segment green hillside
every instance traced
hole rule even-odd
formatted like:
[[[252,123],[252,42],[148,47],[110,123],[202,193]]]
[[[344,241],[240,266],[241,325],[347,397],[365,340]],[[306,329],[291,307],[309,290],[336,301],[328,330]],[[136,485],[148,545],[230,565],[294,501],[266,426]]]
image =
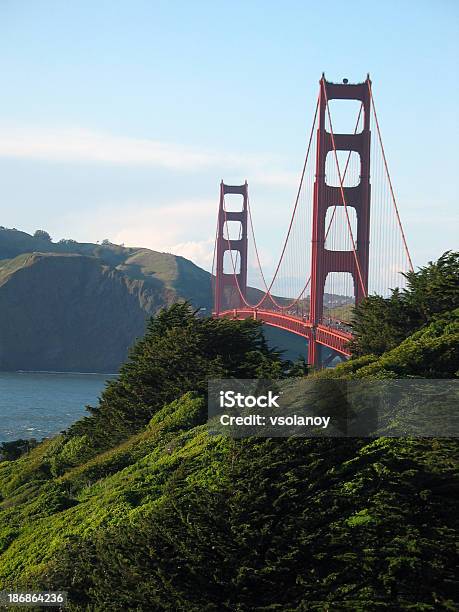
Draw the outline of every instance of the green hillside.
[[[115,372],[127,356],[128,350],[135,340],[144,334],[146,320],[160,309],[179,301],[188,300],[198,308],[205,308],[209,313],[211,306],[211,275],[183,257],[141,248],[128,248],[108,243],[103,245],[68,241],[54,242],[32,236],[24,232],[0,228],[0,370],[50,370]]]
[[[144,338],[136,344],[118,379],[109,383],[98,405],[64,434],[44,442],[18,460],[0,462],[0,587],[68,590],[71,610],[265,611],[270,610],[455,610],[458,604],[459,581],[454,571],[459,510],[458,440],[435,438],[232,439],[209,435],[206,429],[206,381],[210,378],[284,378],[300,372],[267,347],[259,322],[197,319],[186,305],[174,305],[151,320]],[[457,254],[416,273],[396,308],[410,310],[411,330],[390,315],[394,300],[376,304],[370,300],[356,315],[359,334],[355,351],[361,355],[332,370],[310,373],[311,379],[457,378],[459,368],[459,283],[445,301],[443,290],[428,292],[428,310],[425,292],[416,293],[425,278],[434,276],[437,289],[450,286],[452,270],[459,277]],[[404,337],[396,346],[379,353],[365,353],[362,346],[372,340],[371,309],[395,325]]]
[[[0,228],[0,279],[9,271],[19,268],[26,255],[31,253],[76,254],[95,258],[103,264],[118,270],[130,278],[145,281],[153,286],[160,286],[176,294],[179,298],[188,299],[200,306],[210,307],[210,274],[197,266],[185,258],[168,253],[158,252],[143,248],[126,247],[109,243],[103,244],[81,243],[71,240],[65,240],[58,242],[54,242],[34,237],[22,231]]]

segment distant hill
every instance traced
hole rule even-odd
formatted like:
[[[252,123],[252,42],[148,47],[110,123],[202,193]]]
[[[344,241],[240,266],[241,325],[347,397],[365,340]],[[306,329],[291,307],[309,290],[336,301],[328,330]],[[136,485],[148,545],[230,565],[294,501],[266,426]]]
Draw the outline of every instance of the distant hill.
[[[136,337],[143,335],[147,318],[162,307],[181,300],[190,300],[196,307],[211,308],[211,275],[183,257],[142,248],[131,248],[110,244],[78,243],[74,241],[51,242],[17,230],[0,228],[0,370],[116,371]]]
[[[167,289],[181,297],[185,297],[198,305],[208,307],[210,302],[211,275],[185,258],[168,253],[159,252],[144,248],[126,247],[109,243],[98,244],[90,243],[80,243],[73,240],[62,240],[56,243],[32,236],[22,231],[0,228],[0,282],[3,275],[2,271],[20,264],[12,262],[17,256],[33,253],[46,253],[79,255],[96,258],[103,264],[126,274],[129,278],[144,281],[151,287]]]

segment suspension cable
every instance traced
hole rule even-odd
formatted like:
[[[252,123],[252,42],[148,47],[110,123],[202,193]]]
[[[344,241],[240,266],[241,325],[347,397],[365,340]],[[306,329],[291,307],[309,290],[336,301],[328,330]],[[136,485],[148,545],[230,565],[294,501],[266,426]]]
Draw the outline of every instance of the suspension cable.
[[[283,309],[288,307],[278,305],[271,294],[271,289],[276,279],[282,261],[284,256],[298,206],[300,196],[312,142],[319,104],[319,98],[317,102],[306,154],[304,162],[299,185],[287,233],[279,261],[276,268],[272,281],[268,287],[263,273],[257,247],[256,246],[253,224],[251,221],[251,226],[257,258],[258,265],[267,291],[258,303],[253,305],[248,303],[240,288],[237,276],[235,263],[230,245],[230,240],[228,235],[227,242],[232,264],[236,287],[241,298],[246,305],[251,308],[258,308],[266,299],[268,295],[275,305]],[[223,206],[225,221],[225,225],[227,228],[227,217],[224,198],[223,199]],[[250,222],[252,218],[249,212]]]
[[[254,228],[249,199],[248,198],[247,205],[253,243],[258,266],[266,292],[260,300],[255,304],[250,304],[242,293],[237,276],[236,269],[236,265],[230,245],[229,232],[226,238],[231,259],[236,288],[239,295],[246,306],[255,309],[262,305],[268,297],[275,306],[282,310],[289,309],[300,301],[311,281],[311,275],[307,280],[305,285],[298,296],[294,300],[288,304],[279,304],[271,292],[273,286],[279,272],[286,250],[287,245],[291,232],[299,201],[310,151],[319,105],[319,98],[316,107],[306,155],[302,171],[294,206],[286,236],[278,263],[273,278],[268,286],[263,270],[256,241]],[[351,153],[349,152],[344,170],[343,177],[341,177],[336,151],[329,107],[327,97],[325,91],[326,104],[330,123],[332,140],[334,148],[335,160],[337,164],[341,192],[346,213],[348,225],[353,247],[354,257],[356,256],[356,251],[345,200],[343,188],[343,183],[348,169]],[[325,240],[329,233],[337,207],[335,203],[332,215],[325,234]],[[359,110],[356,125],[354,131],[354,135],[357,131],[363,107],[363,103]],[[224,198],[223,199],[223,208],[225,220],[225,227],[227,227],[227,217]],[[361,284],[365,294],[358,261],[356,257],[356,261]]]
[[[415,271],[414,270],[405,235],[401,221],[396,200],[395,195],[390,176],[386,157],[377,115],[373,96],[371,82],[368,80],[368,85],[371,103],[373,112],[383,159],[385,170],[389,185],[391,196],[397,219],[401,233],[405,251],[407,256],[411,271]]]

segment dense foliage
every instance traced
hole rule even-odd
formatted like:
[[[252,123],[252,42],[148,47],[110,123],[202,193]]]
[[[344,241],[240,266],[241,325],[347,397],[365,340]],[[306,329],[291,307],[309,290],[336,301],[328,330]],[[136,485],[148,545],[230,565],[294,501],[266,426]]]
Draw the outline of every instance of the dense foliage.
[[[36,238],[50,242],[52,241],[50,234],[44,230],[40,229],[39,229],[34,232],[33,237]]]
[[[393,348],[415,331],[426,325],[443,313],[459,308],[459,252],[446,252],[437,262],[432,262],[418,271],[406,272],[407,286],[403,291],[393,290],[390,297],[370,296],[359,304],[353,311],[353,327],[355,339],[352,346],[354,356],[369,354],[380,355]]]
[[[4,459],[10,461],[18,459],[19,457],[28,452],[38,444],[37,440],[32,438],[33,439],[20,439],[8,442],[4,442],[0,444],[0,460]]]
[[[162,406],[189,391],[194,391],[201,395],[206,394],[208,379],[241,378],[275,378],[283,376],[289,364],[282,362],[278,352],[269,348],[263,336],[261,324],[255,320],[233,321],[222,319],[198,318],[188,303],[182,303],[164,310],[150,320],[145,336],[134,345],[127,363],[121,367],[118,378],[110,383],[102,395],[98,406],[89,408],[92,415],[71,428],[70,435],[88,435],[99,449],[111,446],[116,442],[141,429]]]
[[[146,337],[136,345],[117,382],[111,383],[90,416],[74,425],[68,433],[42,443],[17,460],[0,462],[0,587],[68,590],[71,610],[263,611],[272,610],[455,610],[458,605],[459,580],[455,574],[455,532],[459,515],[456,440],[443,439],[248,439],[243,441],[209,435],[204,424],[206,380],[213,377],[287,376],[298,372],[267,347],[258,323],[197,319],[186,305],[176,305],[151,321]],[[316,378],[454,378],[458,369],[459,321],[454,287],[448,300],[443,296],[455,258],[449,254],[439,264],[410,279],[410,290],[394,301],[414,304],[398,344],[382,354],[361,348],[362,355],[332,370],[312,374]],[[374,343],[376,333],[360,319],[360,342]],[[381,304],[369,299],[363,312],[371,323]]]

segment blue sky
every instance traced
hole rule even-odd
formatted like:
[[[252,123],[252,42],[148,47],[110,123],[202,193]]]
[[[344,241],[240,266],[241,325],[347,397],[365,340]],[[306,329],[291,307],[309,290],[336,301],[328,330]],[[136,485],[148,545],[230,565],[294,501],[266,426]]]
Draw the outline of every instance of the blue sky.
[[[0,0],[0,225],[30,231],[46,228],[56,240],[66,236],[82,241],[111,240],[115,242],[181,253],[207,268],[210,263],[220,180],[230,183],[248,180],[260,247],[274,256],[280,248],[305,150],[305,135],[310,126],[322,70],[330,80],[362,81],[370,71],[388,159],[414,264],[420,265],[457,246],[458,90],[459,3],[454,0],[386,2],[232,1],[95,1]]]

